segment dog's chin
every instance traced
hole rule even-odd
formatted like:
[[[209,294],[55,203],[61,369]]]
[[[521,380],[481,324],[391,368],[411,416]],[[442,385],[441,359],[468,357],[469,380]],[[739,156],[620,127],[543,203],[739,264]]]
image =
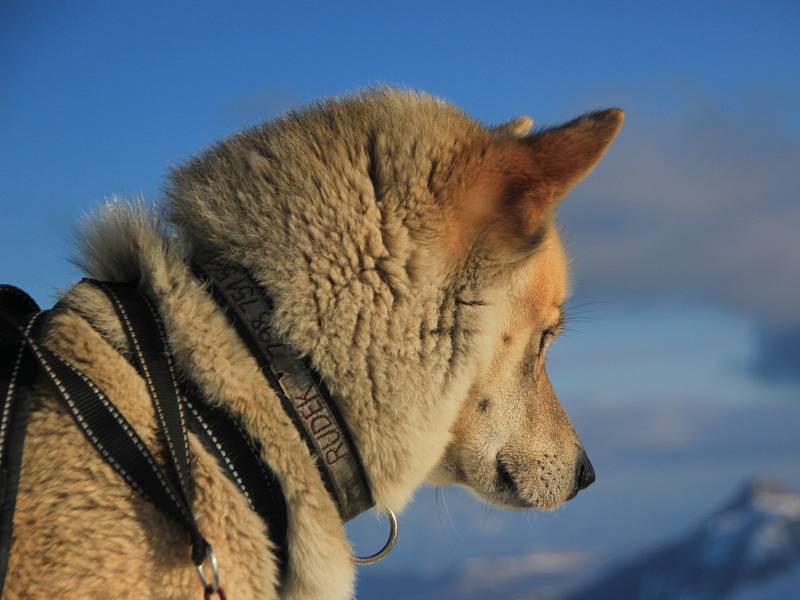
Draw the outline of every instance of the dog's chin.
[[[508,489],[495,485],[488,487],[472,482],[468,483],[461,483],[461,486],[466,488],[477,498],[498,508],[516,510],[529,510],[552,511],[562,504],[566,499],[558,500],[537,494],[529,496],[522,493],[517,489]]]
[[[506,509],[538,509],[540,508],[535,501],[512,492],[502,491],[497,492],[486,498],[496,506]]]
[[[494,506],[506,509],[552,511],[571,499],[575,494],[561,493],[561,486],[553,480],[549,486],[537,486],[504,468],[496,470],[496,476],[488,480],[483,480],[478,477],[471,477],[467,474],[462,472],[461,485],[468,488],[478,498]]]
[[[427,484],[440,486],[457,485],[468,490],[475,497],[496,507],[506,509],[551,511],[572,498],[574,494],[556,497],[553,492],[554,486],[542,489],[524,489],[516,483],[518,478],[508,472],[500,473],[495,478],[483,478],[478,470],[474,474],[461,467],[455,467],[449,464],[445,466],[438,466],[428,475]]]

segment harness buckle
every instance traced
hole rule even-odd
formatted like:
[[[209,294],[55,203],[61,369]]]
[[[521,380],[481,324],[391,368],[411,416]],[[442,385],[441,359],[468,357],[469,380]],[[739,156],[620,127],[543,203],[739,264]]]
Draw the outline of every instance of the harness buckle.
[[[214,593],[218,594],[221,600],[225,600],[225,595],[220,585],[219,567],[217,558],[210,545],[206,545],[206,557],[204,561],[196,566],[198,577],[204,589],[204,593],[206,600],[210,598]],[[211,581],[208,580],[203,568],[207,561],[211,572]]]

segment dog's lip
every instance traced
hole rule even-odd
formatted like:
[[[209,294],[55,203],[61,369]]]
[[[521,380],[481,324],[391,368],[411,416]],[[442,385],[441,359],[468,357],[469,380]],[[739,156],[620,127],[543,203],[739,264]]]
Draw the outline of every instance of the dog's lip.
[[[488,481],[478,473],[474,473],[460,465],[455,469],[459,473],[458,484],[466,488],[483,500],[491,503],[495,506],[502,508],[519,509],[530,509],[549,510],[555,507],[550,505],[542,506],[534,499],[523,496],[523,490],[518,486],[509,472],[509,477],[514,483],[513,487],[498,486],[498,480]]]
[[[531,500],[521,496],[518,490],[499,489],[492,485],[485,485],[477,479],[466,476],[459,481],[459,484],[469,490],[483,500],[491,503],[496,506],[503,508],[511,508],[534,509],[538,506]]]
[[[524,498],[517,493],[500,492],[499,496],[496,492],[494,495],[495,502],[499,501],[499,503],[512,508],[536,508],[536,505],[531,500]]]
[[[487,494],[492,501],[496,504],[512,508],[537,508],[536,502],[524,496],[518,486],[514,485],[513,488],[506,487],[496,488]]]
[[[496,459],[496,469],[495,490],[492,496],[508,506],[518,508],[535,508],[535,503],[524,496],[519,486],[506,461],[499,455]]]
[[[499,458],[496,461],[496,486],[498,490],[504,493],[508,493],[514,495],[519,495],[519,488],[517,483],[505,462]]]

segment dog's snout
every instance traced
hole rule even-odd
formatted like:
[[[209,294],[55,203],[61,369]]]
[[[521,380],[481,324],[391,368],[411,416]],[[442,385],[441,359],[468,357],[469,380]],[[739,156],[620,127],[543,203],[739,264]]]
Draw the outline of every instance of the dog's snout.
[[[576,466],[576,492],[585,489],[595,481],[595,472],[593,466],[586,453],[585,450],[581,449],[578,458]]]

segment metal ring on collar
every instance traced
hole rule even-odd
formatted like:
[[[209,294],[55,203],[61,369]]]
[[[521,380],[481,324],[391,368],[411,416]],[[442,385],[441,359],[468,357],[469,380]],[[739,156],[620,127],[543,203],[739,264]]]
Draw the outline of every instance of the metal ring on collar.
[[[206,548],[206,561],[196,566],[197,572],[202,585],[207,590],[212,594],[216,593],[220,588],[220,579],[217,559],[210,545]],[[211,582],[208,581],[203,570],[203,566],[207,561],[211,570]]]
[[[353,556],[352,559],[355,564],[364,565],[373,564],[385,558],[393,548],[396,542],[398,533],[398,522],[395,513],[390,509],[386,509],[385,512],[390,524],[390,530],[388,539],[382,548],[377,552],[371,555],[365,556]]]

